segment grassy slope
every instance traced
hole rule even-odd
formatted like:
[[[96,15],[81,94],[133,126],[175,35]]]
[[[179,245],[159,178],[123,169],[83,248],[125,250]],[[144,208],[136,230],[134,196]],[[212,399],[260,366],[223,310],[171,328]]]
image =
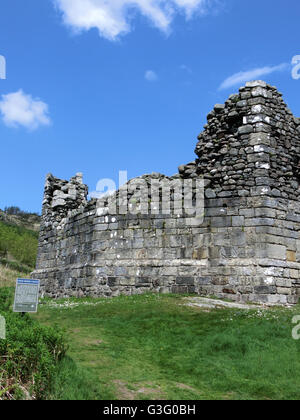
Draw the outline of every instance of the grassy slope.
[[[41,217],[37,214],[24,212],[19,209],[19,210],[20,211],[15,214],[10,214],[10,212],[6,212],[0,209],[0,221],[5,222],[9,224],[18,226],[23,227],[29,230],[39,232],[40,226]]]
[[[27,278],[28,276],[28,272],[24,272],[12,269],[0,264],[0,288],[5,287],[14,287],[16,283],[16,279],[19,278]]]
[[[146,295],[110,299],[88,300],[93,305],[80,304],[74,307],[68,307],[73,300],[68,300],[60,307],[52,303],[41,305],[37,318],[44,323],[52,325],[56,323],[67,329],[70,347],[69,355],[87,374],[86,380],[90,384],[88,390],[79,382],[68,380],[68,374],[59,377],[55,398],[78,398],[79,392],[82,398],[123,399],[300,399],[300,342],[292,339],[292,317],[299,312],[299,305],[294,309],[274,309],[267,312],[231,310],[213,310],[209,312],[182,306],[182,297]],[[63,363],[74,363],[70,360]]]
[[[9,224],[0,221],[0,255],[4,258],[15,262],[28,267],[32,269],[35,265],[37,251],[38,239],[38,232],[32,231],[20,226]]]
[[[38,234],[37,232],[22,226],[22,220],[20,219],[17,225],[11,222],[0,220],[0,287],[7,286],[11,286],[14,284],[17,277],[28,277],[29,273],[34,270],[36,257],[38,241]]]

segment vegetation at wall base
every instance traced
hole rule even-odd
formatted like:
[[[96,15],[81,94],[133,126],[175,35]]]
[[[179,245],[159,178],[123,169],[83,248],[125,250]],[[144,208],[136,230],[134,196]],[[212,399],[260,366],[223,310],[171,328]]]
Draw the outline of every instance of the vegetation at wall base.
[[[4,258],[0,258],[0,264],[8,269],[18,272],[23,273],[28,275],[29,274],[32,272],[32,268],[28,267],[28,266],[17,263],[19,262],[9,260]]]
[[[6,339],[0,339],[0,399],[19,399],[23,398],[34,399],[42,399],[47,397],[51,391],[57,367],[57,363],[62,360],[65,355],[67,348],[62,330],[55,326],[51,327],[42,325],[27,314],[23,316],[17,313],[13,313],[11,308],[13,295],[13,289],[7,288],[0,288],[0,315],[4,317],[6,321]]]
[[[82,368],[78,368],[77,364],[66,354],[68,347],[65,334],[63,328],[55,324],[49,326],[43,325],[30,314],[24,315],[12,312],[12,305],[14,288],[0,288],[0,315],[6,319],[6,339],[0,339],[0,400],[14,400],[23,399],[56,400],[60,399],[79,400],[85,400],[100,399],[100,391],[93,378]]]

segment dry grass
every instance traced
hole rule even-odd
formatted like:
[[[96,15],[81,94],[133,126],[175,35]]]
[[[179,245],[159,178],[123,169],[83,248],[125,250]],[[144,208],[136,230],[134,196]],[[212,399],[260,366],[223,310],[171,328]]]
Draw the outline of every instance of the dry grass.
[[[28,274],[21,273],[17,271],[7,268],[4,266],[0,265],[0,287],[11,287],[15,286],[17,277],[18,278],[27,278]]]
[[[154,384],[150,382],[149,383],[129,384],[125,381],[117,380],[113,380],[116,389],[118,400],[135,400],[140,399],[163,400],[167,400],[166,396],[161,389],[161,387]]]

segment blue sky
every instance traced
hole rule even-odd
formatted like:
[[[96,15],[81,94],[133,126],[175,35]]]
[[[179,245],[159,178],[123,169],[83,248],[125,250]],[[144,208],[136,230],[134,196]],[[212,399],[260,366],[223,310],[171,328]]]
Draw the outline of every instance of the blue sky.
[[[206,121],[206,116],[215,103],[222,103],[244,83],[238,81],[246,77],[263,79],[277,86],[295,115],[299,117],[300,80],[293,79],[291,73],[291,59],[300,53],[299,27],[300,9],[299,0],[130,0],[2,0],[0,18],[0,54],[6,59],[6,79],[0,79],[0,136],[1,148],[0,183],[0,208],[10,205],[16,205],[28,211],[40,211],[41,207],[45,175],[49,172],[60,178],[67,179],[81,171],[91,191],[95,190],[98,180],[104,178],[118,179],[118,170],[127,170],[129,178],[156,171],[171,175],[177,172],[177,166],[195,159],[194,150],[198,136]]]

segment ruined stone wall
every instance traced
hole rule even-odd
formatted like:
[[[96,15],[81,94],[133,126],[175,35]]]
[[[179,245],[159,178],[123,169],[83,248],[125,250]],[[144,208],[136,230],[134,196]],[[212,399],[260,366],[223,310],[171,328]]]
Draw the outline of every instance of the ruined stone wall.
[[[153,198],[150,193],[144,200],[150,212],[138,211],[134,214],[120,214],[120,207],[112,214],[108,201],[86,200],[87,190],[80,174],[66,182],[49,175],[46,182],[37,266],[33,276],[42,280],[42,293],[52,296],[113,296],[123,293],[129,294],[147,291],[189,293],[226,297],[234,300],[273,303],[297,303],[300,293],[299,271],[300,267],[299,240],[300,217],[299,198],[300,121],[288,110],[276,88],[259,81],[249,83],[222,105],[217,105],[209,115],[207,124],[198,138],[196,161],[179,167],[179,174],[170,179],[158,174],[140,178],[148,182],[152,179],[175,181],[204,179],[205,190],[204,217],[193,217],[189,214],[175,211],[176,194],[172,196],[173,210],[170,214],[152,214]],[[194,184],[193,205],[195,201],[195,189],[200,187]]]

